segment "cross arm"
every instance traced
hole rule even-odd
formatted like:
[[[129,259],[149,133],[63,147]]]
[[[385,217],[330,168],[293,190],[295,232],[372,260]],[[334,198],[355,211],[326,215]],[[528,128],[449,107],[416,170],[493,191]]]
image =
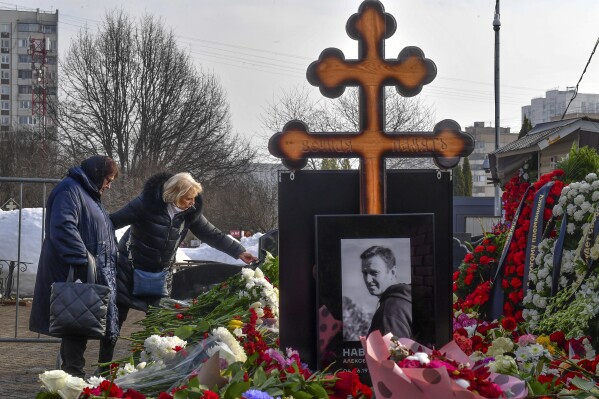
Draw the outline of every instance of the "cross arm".
[[[351,158],[361,156],[352,148],[353,141],[358,138],[358,133],[309,133],[308,127],[304,122],[297,120],[293,120],[285,124],[281,132],[275,133],[270,139],[268,145],[269,152],[274,156],[282,159],[282,163],[291,170],[298,170],[303,168],[307,163],[307,159],[312,157],[325,158]]]

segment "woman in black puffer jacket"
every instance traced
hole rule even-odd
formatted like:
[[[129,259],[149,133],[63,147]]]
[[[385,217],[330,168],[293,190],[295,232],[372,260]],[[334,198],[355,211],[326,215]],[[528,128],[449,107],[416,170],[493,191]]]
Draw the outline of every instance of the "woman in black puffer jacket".
[[[119,242],[117,272],[117,304],[119,312],[119,324],[123,324],[130,308],[147,311],[148,306],[157,306],[160,301],[160,296],[133,296],[133,268],[151,272],[167,271],[167,279],[169,291],[172,278],[172,267],[179,244],[189,230],[201,241],[235,258],[239,258],[248,264],[256,260],[243,246],[219,230],[202,215],[201,185],[188,173],[179,173],[175,175],[160,172],[147,180],[141,194],[118,211],[110,215],[115,229],[131,225]],[[107,342],[102,342],[100,353],[101,363],[107,363],[112,360],[114,345]]]

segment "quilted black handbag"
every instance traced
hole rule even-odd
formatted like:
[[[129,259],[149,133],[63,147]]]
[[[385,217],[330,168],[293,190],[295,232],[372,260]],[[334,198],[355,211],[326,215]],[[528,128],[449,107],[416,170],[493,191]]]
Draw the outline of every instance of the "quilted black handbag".
[[[107,312],[110,295],[110,287],[95,283],[96,271],[95,259],[88,252],[87,283],[74,282],[74,267],[70,266],[67,282],[56,282],[52,284],[50,302],[50,323],[49,332],[51,336],[59,337],[70,336],[82,336],[99,339],[104,337],[106,332],[106,322]]]

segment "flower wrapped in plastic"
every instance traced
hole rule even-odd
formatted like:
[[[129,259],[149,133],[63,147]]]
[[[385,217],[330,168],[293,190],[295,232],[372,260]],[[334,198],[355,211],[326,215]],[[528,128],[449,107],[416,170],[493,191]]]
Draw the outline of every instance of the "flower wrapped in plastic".
[[[406,338],[394,338],[390,333],[384,337],[377,330],[366,337],[361,337],[361,340],[373,386],[377,398],[405,397],[412,399],[425,399],[450,398],[463,399],[504,398],[521,399],[527,397],[526,383],[514,377],[490,372],[484,363],[477,363],[470,369],[472,360],[452,341],[436,352]]]
[[[227,381],[218,374],[220,366],[216,352],[220,354],[226,353],[228,358],[234,359],[235,355],[226,344],[222,343],[219,336],[211,336],[190,347],[186,347],[187,342],[176,337],[162,337],[154,335],[146,339],[144,351],[141,356],[145,361],[129,369],[125,366],[118,369],[116,373],[117,377],[114,381],[119,387],[132,389],[150,394],[157,394],[161,392],[170,392],[175,388],[184,385],[190,378],[198,375],[209,360],[216,360],[217,379],[212,378],[211,382],[222,387]]]

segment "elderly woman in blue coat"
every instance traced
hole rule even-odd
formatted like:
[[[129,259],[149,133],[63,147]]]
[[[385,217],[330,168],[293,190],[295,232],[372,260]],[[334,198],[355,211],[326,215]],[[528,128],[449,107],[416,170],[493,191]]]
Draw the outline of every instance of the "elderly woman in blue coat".
[[[208,245],[248,264],[257,259],[238,242],[222,232],[208,221],[203,214],[202,187],[189,173],[182,172],[177,174],[159,173],[149,178],[144,185],[142,193],[110,217],[116,229],[131,225],[119,242],[117,281],[117,300],[120,325],[125,321],[130,308],[147,311],[148,306],[158,306],[161,296],[134,295],[134,269],[155,273],[166,272],[166,292],[169,293],[172,279],[172,268],[178,246],[189,230],[199,239]],[[101,341],[100,353],[104,364],[111,361],[115,342]]]
[[[96,260],[96,283],[111,287],[112,297],[108,307],[106,341],[116,341],[119,331],[118,318],[115,298],[117,245],[112,224],[106,211],[101,202],[102,195],[119,173],[116,163],[107,156],[96,155],[84,160],[80,166],[69,169],[67,175],[52,191],[47,200],[45,220],[45,235],[39,260],[32,307],[29,325],[30,330],[41,334],[50,335],[49,329],[51,285],[55,282],[63,282],[67,280],[70,266],[75,266],[75,277],[85,281],[88,261],[88,252]],[[85,361],[84,356],[88,339],[83,336],[62,337],[60,349],[63,370],[73,376],[85,377]]]

